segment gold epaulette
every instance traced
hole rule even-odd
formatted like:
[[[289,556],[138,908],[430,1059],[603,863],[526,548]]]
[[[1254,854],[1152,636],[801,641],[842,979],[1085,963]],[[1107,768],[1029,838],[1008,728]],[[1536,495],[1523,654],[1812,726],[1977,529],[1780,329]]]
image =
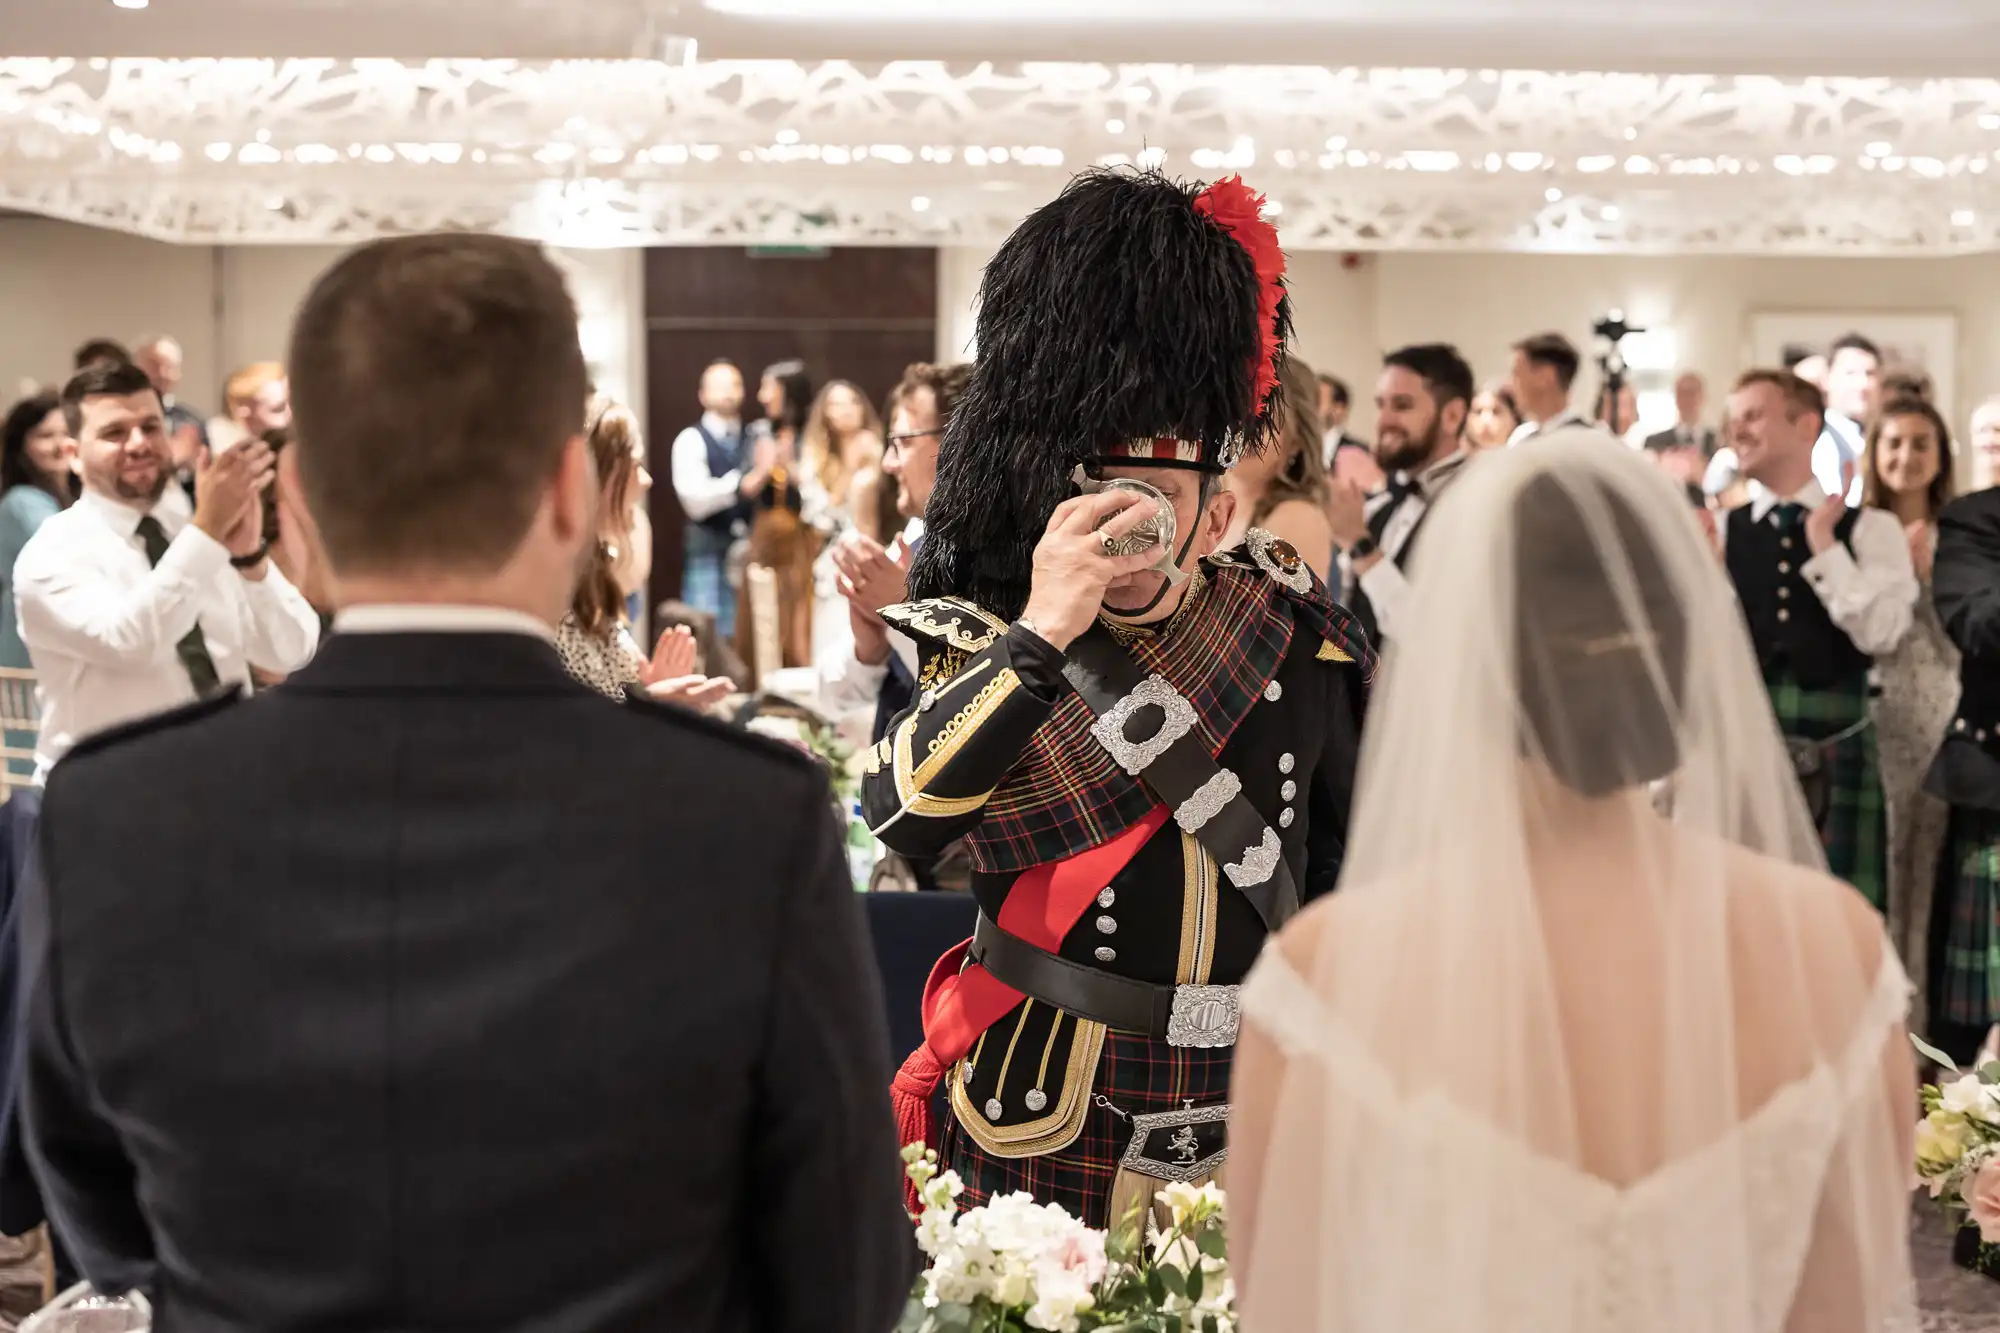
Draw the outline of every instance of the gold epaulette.
[[[886,608],[881,613],[884,619],[913,638],[964,654],[980,653],[998,640],[1008,629],[1007,623],[971,602],[955,596],[900,604]]]

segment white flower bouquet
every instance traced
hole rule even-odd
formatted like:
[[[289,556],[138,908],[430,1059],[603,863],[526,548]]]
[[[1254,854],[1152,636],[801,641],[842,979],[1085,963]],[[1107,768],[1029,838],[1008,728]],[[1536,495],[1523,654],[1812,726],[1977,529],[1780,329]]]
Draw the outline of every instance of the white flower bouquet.
[[[1918,1050],[1957,1078],[1921,1089],[1924,1117],[1915,1130],[1915,1170],[1918,1182],[1967,1228],[1978,1232],[1978,1253],[1960,1261],[1990,1276],[2000,1276],[2000,1061],[1988,1061],[1972,1073],[1962,1073],[1947,1055],[1912,1037]]]
[[[1224,1196],[1215,1186],[1170,1185],[1158,1196],[1169,1212],[1170,1224],[1146,1243],[1137,1219],[1109,1233],[1084,1226],[1056,1205],[1038,1205],[1023,1191],[959,1213],[955,1205],[964,1188],[954,1172],[938,1170],[936,1154],[918,1145],[904,1151],[907,1171],[922,1201],[916,1236],[930,1264],[915,1288],[899,1333],[1234,1333],[1234,1292],[1225,1257]]]

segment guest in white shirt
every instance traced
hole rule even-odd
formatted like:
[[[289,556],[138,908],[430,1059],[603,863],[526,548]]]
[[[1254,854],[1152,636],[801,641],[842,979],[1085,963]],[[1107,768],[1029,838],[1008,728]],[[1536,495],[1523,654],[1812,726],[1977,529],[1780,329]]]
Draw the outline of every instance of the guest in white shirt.
[[[1880,404],[1882,357],[1877,345],[1859,333],[1848,333],[1835,342],[1828,355],[1824,389],[1827,406],[1825,425],[1813,451],[1813,473],[1828,495],[1843,495],[1850,508],[1861,506],[1863,482],[1859,468],[1866,437]]]
[[[1509,441],[1510,448],[1537,437],[1562,430],[1585,429],[1602,433],[1586,415],[1571,408],[1568,400],[1582,361],[1574,344],[1559,332],[1548,332],[1528,337],[1513,345],[1511,383],[1514,399],[1523,419]]]
[[[128,365],[92,365],[72,379],[62,395],[84,493],[75,505],[45,522],[23,549],[15,570],[18,620],[41,687],[43,712],[37,748],[37,781],[81,738],[115,725],[250,683],[250,668],[290,673],[309,660],[317,644],[320,622],[311,607],[269,562],[263,538],[263,497],[275,474],[270,450],[252,440],[199,465],[193,519],[163,500],[174,475],[162,401],[143,371]]]
[[[916,363],[909,366],[890,396],[890,431],[885,440],[882,468],[897,486],[897,510],[908,523],[887,549],[859,533],[851,533],[833,549],[840,590],[849,603],[849,634],[820,646],[818,654],[823,705],[835,716],[867,714],[869,739],[879,739],[878,724],[884,724],[914,698],[917,664],[915,645],[881,619],[880,610],[905,600],[907,572],[923,530],[923,516],[935,481],[938,451],[952,413],[970,381],[971,365]]]
[[[1812,474],[1812,452],[1823,427],[1824,403],[1818,389],[1788,371],[1754,370],[1741,377],[1729,400],[1730,439],[1752,488],[1751,502],[1732,511],[1720,531],[1728,573],[1737,591],[1781,731],[1788,737],[1833,873],[1852,884],[1879,909],[1886,907],[1887,828],[1876,741],[1869,716],[1874,660],[1897,649],[1911,629],[1919,589],[1908,537],[1894,514],[1881,508],[1850,509],[1840,495],[1829,497]]]
[[[703,411],[697,423],[683,429],[674,440],[670,456],[670,473],[675,493],[687,518],[682,600],[713,615],[724,640],[734,636],[736,597],[728,585],[727,570],[730,549],[747,534],[751,498],[761,488],[766,475],[754,467],[741,415],[746,393],[742,371],[730,361],[716,360],[704,369],[697,395]]]
[[[1345,601],[1360,620],[1370,639],[1378,643],[1395,635],[1413,595],[1406,569],[1431,509],[1473,454],[1464,446],[1464,426],[1474,390],[1473,371],[1452,345],[1427,343],[1395,350],[1386,356],[1375,393],[1378,455],[1391,476],[1387,487],[1369,498],[1338,478],[1329,484],[1328,521],[1337,548]]]

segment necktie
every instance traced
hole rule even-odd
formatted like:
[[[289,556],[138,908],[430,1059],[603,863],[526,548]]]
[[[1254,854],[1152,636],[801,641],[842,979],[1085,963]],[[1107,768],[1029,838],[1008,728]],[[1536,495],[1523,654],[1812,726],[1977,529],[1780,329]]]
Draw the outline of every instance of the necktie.
[[[208,651],[201,628],[198,622],[176,645],[176,651],[198,697],[205,698],[216,692],[221,684],[219,674]],[[167,550],[169,543],[163,528],[155,517],[148,515],[141,519],[136,529],[150,564],[156,566]]]
[[[1791,534],[1798,532],[1804,525],[1805,510],[1803,506],[1795,502],[1785,501],[1774,507],[1774,513],[1778,530],[1782,533]]]

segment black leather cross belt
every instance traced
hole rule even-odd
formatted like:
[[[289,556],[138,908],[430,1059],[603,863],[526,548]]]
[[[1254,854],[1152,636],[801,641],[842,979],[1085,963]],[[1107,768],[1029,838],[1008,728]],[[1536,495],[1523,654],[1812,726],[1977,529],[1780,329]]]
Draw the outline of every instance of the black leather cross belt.
[[[968,958],[1007,986],[1072,1015],[1118,1031],[1141,1034],[1180,1047],[1216,1048],[1234,1045],[1239,1024],[1239,987],[1231,985],[1161,985],[1119,976],[1076,963],[1010,935],[981,912]]]

